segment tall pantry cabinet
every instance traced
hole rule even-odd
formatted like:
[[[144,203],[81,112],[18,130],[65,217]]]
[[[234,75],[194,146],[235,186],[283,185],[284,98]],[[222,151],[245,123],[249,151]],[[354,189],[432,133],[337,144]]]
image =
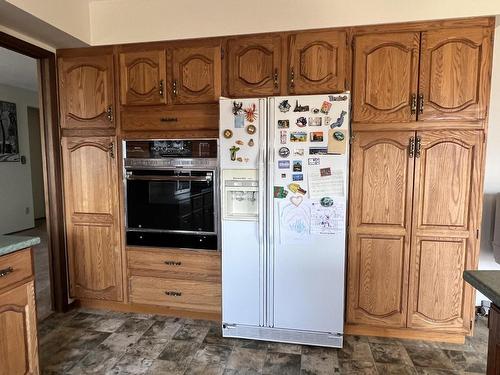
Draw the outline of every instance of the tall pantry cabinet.
[[[347,303],[347,333],[442,338],[446,335],[458,341],[471,332],[473,319],[473,291],[462,279],[463,270],[477,267],[484,161],[484,145],[491,72],[492,25],[485,25],[393,32],[361,33],[353,38],[353,122],[354,134],[351,158],[351,179]]]

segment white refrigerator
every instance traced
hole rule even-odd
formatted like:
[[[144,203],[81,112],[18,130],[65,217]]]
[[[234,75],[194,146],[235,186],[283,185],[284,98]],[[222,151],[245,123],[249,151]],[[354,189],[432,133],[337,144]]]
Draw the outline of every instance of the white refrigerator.
[[[222,320],[224,337],[244,338],[334,347],[342,347],[343,337],[346,227],[348,182],[350,93],[343,94],[276,97],[257,99],[220,99],[220,148],[222,283]]]

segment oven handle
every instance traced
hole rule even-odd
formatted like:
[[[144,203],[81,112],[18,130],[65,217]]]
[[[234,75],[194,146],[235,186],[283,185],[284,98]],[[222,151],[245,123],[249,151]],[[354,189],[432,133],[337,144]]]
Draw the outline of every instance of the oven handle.
[[[212,176],[201,177],[195,176],[172,176],[150,175],[127,175],[125,179],[130,180],[155,181],[185,181],[204,182],[208,182],[212,181]]]

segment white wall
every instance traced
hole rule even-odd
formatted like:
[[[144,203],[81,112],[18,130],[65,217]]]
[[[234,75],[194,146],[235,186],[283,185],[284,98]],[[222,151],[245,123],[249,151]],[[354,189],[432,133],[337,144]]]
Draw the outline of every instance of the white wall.
[[[495,206],[494,198],[495,194],[500,193],[500,16],[497,16],[496,22],[495,39],[491,88],[491,93],[489,117],[489,126],[487,139],[486,162],[486,166],[484,186],[484,194],[483,217],[481,235],[481,245],[479,265],[479,269],[496,269],[500,270],[500,264],[496,263],[493,257],[492,246],[491,244],[493,235],[492,230],[494,222]],[[479,305],[481,300],[488,299],[479,293],[476,294],[476,304]]]
[[[38,96],[36,92],[26,90],[4,85],[0,85],[0,100],[16,103],[20,154],[26,156],[27,161],[25,165],[20,162],[0,162],[0,234],[9,233],[33,227],[34,222],[30,159],[28,119],[27,114],[27,106],[38,107]],[[25,213],[27,207],[29,212]]]
[[[156,0],[139,1],[135,0],[103,0],[90,2],[91,45],[95,45],[216,36],[341,26],[366,25],[372,24],[465,17],[500,14],[500,0],[428,0],[408,1],[386,0],[346,0],[342,1],[326,0],[254,0],[250,1],[236,0],[178,0],[174,1]]]

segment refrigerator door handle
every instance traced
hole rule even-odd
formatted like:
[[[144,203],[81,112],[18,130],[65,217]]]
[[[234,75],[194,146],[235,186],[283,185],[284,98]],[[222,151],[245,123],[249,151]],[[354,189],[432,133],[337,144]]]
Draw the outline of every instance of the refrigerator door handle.
[[[274,325],[274,219],[274,195],[273,191],[274,179],[274,163],[275,153],[274,149],[275,135],[274,123],[275,123],[274,115],[276,98],[269,98],[268,105],[267,151],[267,197],[268,201],[266,206],[267,208],[267,251],[266,256],[267,268],[267,287],[266,289],[267,293],[266,297],[267,305],[266,317],[267,321],[267,326],[272,328]]]
[[[259,208],[258,223],[260,270],[260,292],[259,290],[261,305],[259,323],[260,326],[266,326],[266,289],[267,285],[265,272],[266,268],[266,238],[265,234],[266,220],[266,178],[265,174],[266,146],[266,127],[267,123],[266,108],[266,99],[259,99],[260,126],[259,135],[258,174],[259,181],[258,196]]]

